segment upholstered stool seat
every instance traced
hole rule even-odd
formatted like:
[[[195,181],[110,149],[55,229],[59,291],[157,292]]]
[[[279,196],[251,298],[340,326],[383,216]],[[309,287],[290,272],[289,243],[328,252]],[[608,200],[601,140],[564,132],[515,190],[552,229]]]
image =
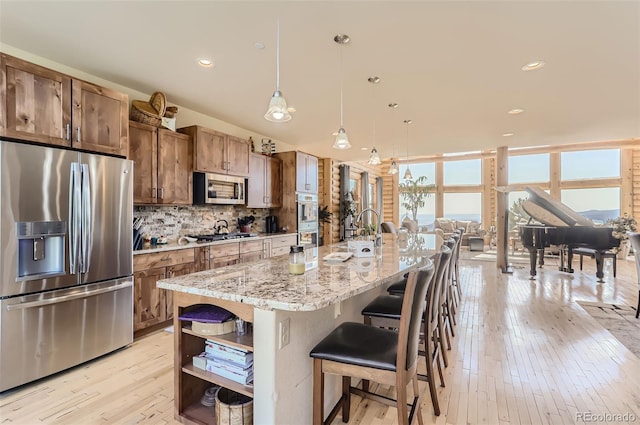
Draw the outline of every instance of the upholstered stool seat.
[[[402,306],[402,297],[395,295],[380,295],[368,304],[361,312],[363,316],[376,317],[399,320]],[[422,320],[424,321],[424,316]]]
[[[403,279],[390,285],[387,289],[387,292],[391,295],[398,295],[400,296],[404,294],[406,286],[407,280],[406,275]]]
[[[310,353],[311,357],[343,363],[393,371],[396,369],[396,359],[398,339],[398,333],[390,330],[373,327],[361,323],[347,322],[340,325],[331,333],[315,346]]]

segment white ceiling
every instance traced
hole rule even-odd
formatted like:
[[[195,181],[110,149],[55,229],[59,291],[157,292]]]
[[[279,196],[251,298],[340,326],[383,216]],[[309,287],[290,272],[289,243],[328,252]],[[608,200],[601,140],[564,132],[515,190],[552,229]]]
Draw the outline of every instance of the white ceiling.
[[[360,147],[371,147],[374,124],[376,144],[383,157],[391,157],[395,141],[395,156],[407,155],[407,132],[402,120],[413,119],[409,132],[410,156],[487,149],[499,146],[533,146],[636,138],[640,137],[640,1],[350,1],[246,2],[190,1],[43,1],[0,1],[0,42],[145,93],[161,90],[174,103],[284,142],[314,154],[346,160],[362,160],[368,156]],[[281,89],[290,106],[297,108],[290,123],[271,123],[262,118],[275,87],[275,56],[276,19],[281,21]],[[344,77],[344,126],[354,147],[347,152],[330,148],[339,125],[340,76]],[[338,33],[349,34],[352,43],[342,48],[343,73],[340,69],[340,47],[332,39]],[[520,67],[531,60],[544,60],[547,66],[536,72],[523,72]],[[203,70],[194,63],[198,57],[213,57],[217,67]],[[374,74],[382,79],[374,88],[366,79]],[[513,107],[526,110],[521,115],[507,115]],[[386,105],[396,101],[400,106],[394,112]],[[261,50],[254,47],[257,41],[267,46]],[[507,139],[502,133],[515,133]]]

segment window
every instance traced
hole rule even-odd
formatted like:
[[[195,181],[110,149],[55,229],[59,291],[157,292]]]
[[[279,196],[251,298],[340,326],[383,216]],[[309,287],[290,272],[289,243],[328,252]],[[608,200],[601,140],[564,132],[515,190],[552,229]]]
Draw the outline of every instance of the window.
[[[482,208],[482,193],[444,193],[444,216],[447,218],[457,220],[474,220],[480,222],[481,220]]]
[[[417,216],[417,220],[420,226],[427,226],[431,229],[433,228],[433,224],[435,220],[435,213],[436,209],[435,204],[435,196],[432,192],[425,200],[425,206],[418,209]],[[400,221],[405,217],[413,218],[411,212],[406,209],[403,205],[402,197],[400,197],[400,204],[399,209],[400,217]]]
[[[509,156],[508,161],[508,180],[510,184],[518,183],[539,182],[548,182],[550,177],[550,167],[549,154],[536,154],[532,155],[525,155]]]
[[[473,160],[450,161],[444,162],[444,185],[480,185],[482,182],[482,163],[480,159],[471,159]]]
[[[612,218],[619,216],[620,196],[620,190],[617,186],[610,188],[565,189],[561,191],[561,201],[568,206],[580,214],[590,219],[597,224],[601,224]]]
[[[615,178],[620,177],[620,149],[609,149],[607,150],[593,150],[587,151],[565,152],[561,153],[561,180],[584,180],[602,178]]]
[[[412,175],[414,180],[421,176],[425,176],[427,179],[427,183],[434,184],[436,180],[435,173],[435,163],[431,162],[429,163],[422,163],[408,164]],[[407,164],[401,164],[399,167],[399,174],[401,180],[407,168]]]

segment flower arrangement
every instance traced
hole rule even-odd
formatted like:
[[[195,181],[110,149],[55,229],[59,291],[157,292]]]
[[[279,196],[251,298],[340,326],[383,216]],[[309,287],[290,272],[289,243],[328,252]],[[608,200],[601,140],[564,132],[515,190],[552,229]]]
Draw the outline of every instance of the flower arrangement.
[[[637,220],[626,213],[624,215],[616,218],[608,220],[607,223],[612,226],[612,236],[617,239],[624,241],[628,240],[627,232],[635,232],[637,229]]]

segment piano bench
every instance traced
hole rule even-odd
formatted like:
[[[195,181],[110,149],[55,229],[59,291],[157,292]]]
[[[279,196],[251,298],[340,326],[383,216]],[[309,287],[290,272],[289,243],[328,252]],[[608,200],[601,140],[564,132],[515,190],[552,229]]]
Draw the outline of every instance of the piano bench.
[[[588,248],[573,248],[573,253],[580,256],[580,270],[584,269],[583,268],[583,256],[587,256],[592,259],[595,258],[595,250]],[[607,251],[603,253],[603,260],[607,258],[612,258],[613,272],[613,276],[615,279],[617,270],[616,264],[617,254],[612,251]]]

